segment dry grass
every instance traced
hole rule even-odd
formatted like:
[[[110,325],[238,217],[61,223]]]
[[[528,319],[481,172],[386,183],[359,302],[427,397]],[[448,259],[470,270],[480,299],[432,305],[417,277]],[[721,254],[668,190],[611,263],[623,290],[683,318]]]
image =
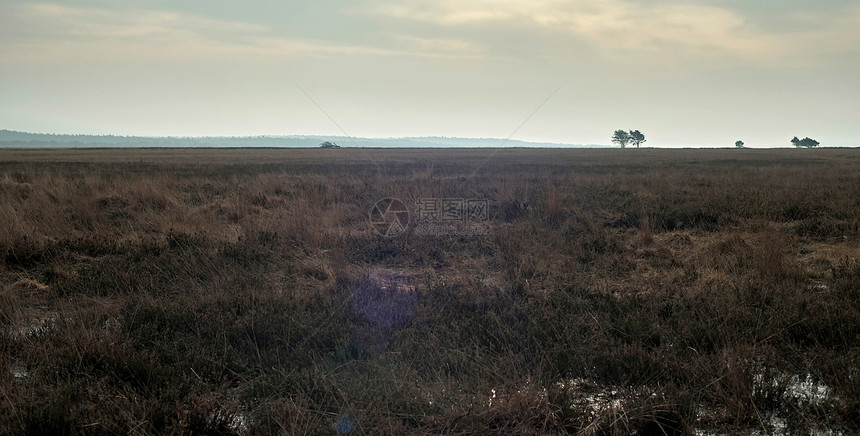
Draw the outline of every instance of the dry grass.
[[[488,161],[487,150],[0,150],[0,433],[219,433],[520,434],[689,434],[698,429],[727,432],[836,430],[847,434],[860,431],[860,341],[860,154],[853,150],[500,150]],[[486,236],[428,236],[409,231],[397,238],[381,238],[369,226],[368,213],[375,201],[395,197],[411,207],[419,197],[489,199],[490,215]],[[814,387],[799,391],[796,379]]]

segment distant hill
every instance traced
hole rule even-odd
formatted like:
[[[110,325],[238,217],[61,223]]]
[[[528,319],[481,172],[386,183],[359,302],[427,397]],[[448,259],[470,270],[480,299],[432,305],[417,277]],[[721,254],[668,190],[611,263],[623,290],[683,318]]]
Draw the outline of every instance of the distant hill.
[[[303,136],[299,135],[279,136],[215,137],[158,137],[94,135],[47,134],[30,133],[7,130],[0,130],[0,148],[39,148],[62,147],[85,148],[116,147],[261,147],[294,148],[298,147],[317,148],[322,141],[333,141],[343,147],[433,147],[437,148],[444,147],[460,148],[473,147],[604,147],[600,145],[578,145],[555,143],[546,143],[488,138],[416,137],[392,138],[364,138],[337,136]]]

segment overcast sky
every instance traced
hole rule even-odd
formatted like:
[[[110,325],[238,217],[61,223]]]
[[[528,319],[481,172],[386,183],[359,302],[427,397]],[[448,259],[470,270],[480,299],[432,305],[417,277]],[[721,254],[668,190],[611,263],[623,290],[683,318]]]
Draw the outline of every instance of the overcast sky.
[[[41,2],[0,0],[0,128],[35,132],[140,135],[229,135],[308,134],[378,137],[413,136],[498,137],[524,140],[607,145],[613,129],[641,129],[651,146],[731,146],[738,138],[755,147],[788,145],[792,136],[811,136],[825,145],[860,145],[860,3],[856,0],[571,0],[275,0],[238,2],[215,0],[108,0]]]

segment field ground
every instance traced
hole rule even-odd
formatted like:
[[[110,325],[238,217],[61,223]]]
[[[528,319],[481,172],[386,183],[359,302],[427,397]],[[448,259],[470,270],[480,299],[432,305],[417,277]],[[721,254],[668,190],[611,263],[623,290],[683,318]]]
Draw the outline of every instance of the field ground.
[[[0,433],[262,434],[780,434],[807,433],[857,434],[860,425],[860,150],[374,149],[45,149],[0,151]],[[478,235],[420,234],[418,205],[424,198],[451,201],[486,200],[489,218],[463,221],[484,231]],[[410,223],[403,234],[385,238],[371,223],[371,207],[385,197],[399,199],[409,209]]]

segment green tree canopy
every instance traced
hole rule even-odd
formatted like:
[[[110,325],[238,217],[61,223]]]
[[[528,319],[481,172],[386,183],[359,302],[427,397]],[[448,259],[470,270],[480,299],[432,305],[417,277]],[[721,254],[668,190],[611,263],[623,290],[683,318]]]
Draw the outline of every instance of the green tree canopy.
[[[790,142],[796,147],[804,147],[808,148],[820,146],[820,142],[811,138],[806,137],[801,140],[795,136]]]
[[[630,143],[631,139],[629,132],[624,130],[619,129],[615,131],[611,139],[612,142],[617,144],[624,148]]]
[[[630,130],[629,133],[630,140],[632,144],[639,148],[640,144],[646,142],[645,136],[638,130]]]

